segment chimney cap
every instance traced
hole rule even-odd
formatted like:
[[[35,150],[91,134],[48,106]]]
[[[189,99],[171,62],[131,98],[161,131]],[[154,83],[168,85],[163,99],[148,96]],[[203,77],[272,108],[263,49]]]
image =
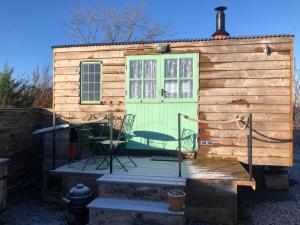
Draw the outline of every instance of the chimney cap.
[[[216,6],[215,11],[221,11],[221,12],[226,10],[228,8],[224,6],[220,6],[218,7],[217,8]]]

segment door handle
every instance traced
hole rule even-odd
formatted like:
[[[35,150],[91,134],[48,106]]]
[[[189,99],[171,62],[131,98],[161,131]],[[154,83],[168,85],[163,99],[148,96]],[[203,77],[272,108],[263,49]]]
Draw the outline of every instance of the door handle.
[[[165,96],[164,95],[166,91],[163,89],[161,89],[161,96]]]

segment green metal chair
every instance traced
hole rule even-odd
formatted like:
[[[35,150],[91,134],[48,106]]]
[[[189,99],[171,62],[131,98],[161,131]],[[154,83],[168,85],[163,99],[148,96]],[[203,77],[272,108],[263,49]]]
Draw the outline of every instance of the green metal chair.
[[[86,141],[89,146],[88,151],[88,157],[82,169],[84,171],[86,167],[91,159],[93,159],[95,163],[96,161],[97,163],[96,157],[103,157],[103,159],[108,165],[109,163],[107,159],[105,150],[102,145],[102,142],[107,139],[109,138],[103,134],[107,133],[107,122],[100,121],[96,123],[90,123],[85,125],[86,131],[87,129],[86,136]]]
[[[118,156],[125,147],[128,141],[128,138],[131,132],[135,118],[135,115],[131,114],[125,114],[122,119],[121,126],[119,130],[117,138],[112,140],[112,148],[113,160],[114,158],[127,173],[128,171],[125,166],[126,164],[131,163],[136,167],[137,167],[136,163],[133,160],[129,155],[127,155],[128,161],[124,163],[122,163],[118,157]],[[99,164],[96,169],[99,169],[104,162],[107,162],[109,166],[109,160],[108,160],[110,148],[110,139],[108,139],[100,142],[105,147],[107,151],[107,155]]]

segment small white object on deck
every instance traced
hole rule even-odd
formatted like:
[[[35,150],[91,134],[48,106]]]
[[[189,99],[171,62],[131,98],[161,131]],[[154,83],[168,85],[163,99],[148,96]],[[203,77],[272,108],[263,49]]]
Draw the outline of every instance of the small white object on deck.
[[[56,125],[54,129],[54,127],[53,126],[44,128],[38,129],[33,132],[33,134],[39,134],[49,132],[54,130],[55,129],[55,130],[64,129],[69,127],[69,124],[62,124],[60,125]]]

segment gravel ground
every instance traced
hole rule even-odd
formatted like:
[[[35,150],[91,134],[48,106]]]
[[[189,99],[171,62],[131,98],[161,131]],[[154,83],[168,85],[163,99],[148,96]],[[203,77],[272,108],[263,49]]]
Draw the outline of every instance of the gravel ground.
[[[289,171],[290,183],[290,187],[288,191],[274,191],[264,190],[253,192],[242,193],[242,197],[238,201],[239,213],[238,219],[240,225],[300,225],[300,163],[296,163]],[[39,195],[40,190],[28,189],[18,193],[13,193],[8,200],[8,209],[1,214],[1,225],[66,225],[66,212],[63,207],[55,204],[47,203],[42,202]]]
[[[42,202],[40,196],[40,190],[28,189],[21,192],[15,193],[9,196],[7,210],[2,213],[1,218],[1,225],[66,225],[66,213],[65,208],[61,206],[56,204],[46,203]]]
[[[293,167],[289,170],[290,186],[289,191],[273,191],[265,190],[257,191],[254,193],[250,193],[239,201],[239,224],[242,225],[295,225],[300,224],[300,163],[295,163]]]

